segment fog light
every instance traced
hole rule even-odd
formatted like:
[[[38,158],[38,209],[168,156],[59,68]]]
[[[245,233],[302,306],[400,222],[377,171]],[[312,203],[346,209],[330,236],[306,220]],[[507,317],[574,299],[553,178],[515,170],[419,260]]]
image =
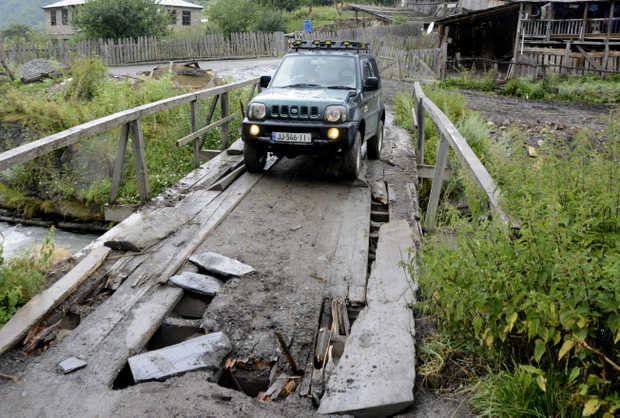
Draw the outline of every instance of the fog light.
[[[334,140],[338,138],[339,136],[339,129],[335,128],[330,128],[327,133],[329,138]]]
[[[254,125],[250,125],[249,132],[251,135],[256,136],[259,134],[260,130],[260,129],[258,125],[252,124]]]

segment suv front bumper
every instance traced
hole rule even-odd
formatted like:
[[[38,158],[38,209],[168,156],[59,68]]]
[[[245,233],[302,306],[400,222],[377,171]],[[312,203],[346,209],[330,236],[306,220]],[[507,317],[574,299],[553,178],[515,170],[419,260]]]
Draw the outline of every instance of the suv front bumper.
[[[264,145],[266,151],[288,156],[326,154],[333,154],[340,150],[344,151],[351,147],[355,138],[357,127],[356,122],[347,122],[339,124],[330,124],[319,121],[306,121],[300,122],[288,120],[284,121],[278,120],[250,121],[246,117],[242,123],[242,140],[254,142]],[[292,142],[277,142],[272,139],[272,132],[303,133],[310,134],[312,139],[310,143]],[[340,132],[338,139],[329,139],[327,133],[330,128],[338,128]],[[259,135],[251,135],[249,131],[251,125],[257,125],[260,129]]]

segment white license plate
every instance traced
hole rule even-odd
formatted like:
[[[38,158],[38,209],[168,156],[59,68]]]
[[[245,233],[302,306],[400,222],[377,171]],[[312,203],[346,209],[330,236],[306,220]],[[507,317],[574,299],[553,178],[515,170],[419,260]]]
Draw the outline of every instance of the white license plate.
[[[307,133],[300,133],[278,132],[272,132],[272,140],[276,142],[289,142],[304,143],[308,143],[312,142],[311,134]]]

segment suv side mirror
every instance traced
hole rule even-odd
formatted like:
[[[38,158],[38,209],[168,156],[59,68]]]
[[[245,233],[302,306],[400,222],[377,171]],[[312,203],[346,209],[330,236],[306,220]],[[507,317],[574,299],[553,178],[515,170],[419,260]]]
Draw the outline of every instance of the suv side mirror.
[[[368,91],[374,91],[378,90],[379,86],[379,79],[376,77],[369,77],[365,80],[364,85],[364,89]]]
[[[271,76],[261,76],[260,78],[260,82],[259,84],[261,88],[267,88],[271,80]]]

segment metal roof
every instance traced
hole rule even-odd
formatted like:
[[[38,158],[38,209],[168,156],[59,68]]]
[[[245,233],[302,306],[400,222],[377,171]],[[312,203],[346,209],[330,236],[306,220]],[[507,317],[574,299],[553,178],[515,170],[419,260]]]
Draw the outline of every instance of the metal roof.
[[[182,0],[155,0],[156,3],[163,6],[171,7],[188,8],[202,9],[205,7],[198,5]],[[43,9],[54,8],[68,7],[82,5],[87,2],[84,0],[62,0],[55,3],[42,7]]]

